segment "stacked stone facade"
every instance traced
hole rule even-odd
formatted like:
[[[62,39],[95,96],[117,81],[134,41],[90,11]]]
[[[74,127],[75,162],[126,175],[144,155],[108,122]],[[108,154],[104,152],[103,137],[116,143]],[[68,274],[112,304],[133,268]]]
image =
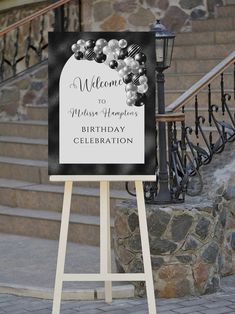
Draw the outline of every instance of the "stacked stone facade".
[[[187,295],[199,295],[214,292],[220,290],[220,277],[235,273],[235,173],[231,170],[235,167],[234,154],[235,145],[233,142],[221,155],[217,155],[212,162],[201,170],[204,183],[203,193],[197,197],[186,197],[186,202],[183,204],[163,206],[157,205],[146,205],[152,263],[155,285],[155,293],[161,297],[179,297]],[[116,207],[114,245],[118,269],[122,272],[142,272],[143,268],[137,209],[135,201],[124,201]],[[136,283],[136,293],[141,296],[145,291],[143,283]]]

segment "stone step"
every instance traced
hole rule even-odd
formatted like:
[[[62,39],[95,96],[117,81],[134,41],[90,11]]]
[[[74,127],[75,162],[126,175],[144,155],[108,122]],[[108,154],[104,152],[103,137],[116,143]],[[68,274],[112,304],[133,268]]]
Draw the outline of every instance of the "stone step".
[[[170,105],[172,102],[176,100],[179,96],[185,92],[185,90],[166,90],[165,96],[165,100],[166,106]],[[206,90],[202,90],[198,95],[198,103],[199,107],[207,107],[208,105],[208,91]],[[213,90],[212,94],[211,95],[212,104],[220,105],[221,103],[221,91],[219,90]],[[194,98],[188,102],[187,106],[193,106],[195,101],[194,102]],[[233,91],[229,89],[226,89],[226,93],[229,93],[232,97],[233,95]],[[230,101],[229,103],[232,107],[233,102],[234,101]]]
[[[230,44],[235,42],[235,30],[231,30],[227,31],[211,31],[205,32],[207,31],[201,32],[189,32],[177,33],[175,39],[175,43],[174,48],[175,50],[175,47],[186,46],[195,46],[200,45],[202,48],[202,45],[206,45],[225,44]]]
[[[57,212],[53,212],[34,210],[17,207],[0,206],[0,232],[3,233],[14,234],[26,236],[50,239],[58,239],[60,230],[61,213]],[[75,213],[70,214],[70,221],[68,237],[68,241],[89,245],[99,246],[99,217],[83,215]],[[113,220],[111,220],[111,225],[113,229]]]
[[[47,161],[33,160],[24,159],[8,157],[0,157],[0,174],[1,178],[31,182],[31,183],[44,184],[63,185],[63,182],[53,182],[53,183],[49,181],[48,170],[48,165]],[[79,186],[93,188],[99,188],[99,182],[81,182],[77,183],[75,182],[74,184]],[[125,190],[125,182],[110,182],[110,188],[118,190]]]
[[[226,6],[220,6],[216,7],[216,16],[219,17],[235,17],[235,5],[228,5]]]
[[[173,60],[171,65],[169,69],[167,69],[165,73],[177,73],[181,74],[204,73],[206,74],[208,72],[221,62],[221,58],[212,58],[207,60],[183,59]]]
[[[182,74],[177,74],[167,73],[166,77],[165,78],[165,90],[175,90],[179,89],[186,90],[192,86],[195,83],[201,79],[204,75],[205,74],[201,73],[191,74],[192,73],[181,75]],[[225,89],[233,89],[234,79],[234,75],[231,71],[231,73],[224,73],[224,83]],[[211,89],[220,89],[220,76],[218,76],[211,84]]]
[[[37,210],[51,211],[56,212],[60,211],[62,207],[64,186],[54,185],[33,184],[33,183],[16,180],[0,179],[0,204],[11,207],[16,207]],[[73,189],[72,203],[71,208],[72,212],[88,215],[99,215],[100,210],[99,197],[100,193],[98,188],[91,188],[79,186],[75,186]],[[111,190],[110,195],[110,207],[113,214],[117,201],[133,199],[126,191],[115,190]]]
[[[30,138],[41,139],[47,139],[48,135],[48,126],[47,121],[33,120],[26,120],[24,121],[12,121],[8,122],[6,121],[2,122],[1,120],[0,125],[0,135],[3,136],[9,136],[26,137],[30,136]]]
[[[226,44],[217,44],[205,45],[183,46],[174,47],[173,52],[173,60],[183,59],[189,59],[189,60],[193,59],[201,60],[208,59],[208,60],[216,58],[224,59],[230,53],[235,50],[235,43],[228,43]]]
[[[48,159],[48,155],[47,140],[41,139],[31,139],[23,137],[22,137],[0,136],[0,148],[1,156],[6,156],[18,158],[34,159],[39,160],[46,160]]]
[[[227,31],[234,30],[235,28],[235,21],[234,17],[226,17],[228,18],[223,17],[223,18],[216,19],[198,20],[193,20],[192,23],[192,28],[193,32],[212,31]]]
[[[48,108],[47,104],[43,105],[27,105],[27,116],[29,120],[42,120],[47,121],[48,119]]]

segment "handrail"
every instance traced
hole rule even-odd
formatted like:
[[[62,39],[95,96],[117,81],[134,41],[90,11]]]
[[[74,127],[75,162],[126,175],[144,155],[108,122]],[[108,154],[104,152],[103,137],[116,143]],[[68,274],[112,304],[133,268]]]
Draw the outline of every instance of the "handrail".
[[[235,51],[231,53],[222,61],[209,72],[204,76],[197,82],[190,87],[192,88],[190,88],[180,96],[172,103],[168,106],[166,108],[166,112],[174,112],[181,108],[182,107],[196,95],[200,90],[206,86],[207,86],[218,76],[230,65],[234,62],[235,62]]]
[[[23,19],[12,24],[0,31],[0,37],[17,28],[27,23],[44,14],[51,10],[53,10],[71,1],[72,0],[59,0],[59,1],[48,6],[38,11],[27,17],[23,18]]]

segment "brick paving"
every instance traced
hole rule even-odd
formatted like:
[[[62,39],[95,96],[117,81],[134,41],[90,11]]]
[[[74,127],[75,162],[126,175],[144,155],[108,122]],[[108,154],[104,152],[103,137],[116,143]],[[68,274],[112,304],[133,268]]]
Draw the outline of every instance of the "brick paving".
[[[157,313],[160,314],[235,314],[235,275],[227,277],[222,280],[222,291],[214,294],[197,297],[190,297],[175,299],[164,299],[157,300]],[[128,299],[114,300],[111,305],[107,304],[103,301],[62,301],[61,314],[127,314],[131,313],[140,314],[148,314],[146,299],[135,298],[137,299]],[[52,301],[34,298],[17,296],[6,294],[0,294],[0,314],[28,314],[32,313],[39,314],[51,314],[52,308]]]

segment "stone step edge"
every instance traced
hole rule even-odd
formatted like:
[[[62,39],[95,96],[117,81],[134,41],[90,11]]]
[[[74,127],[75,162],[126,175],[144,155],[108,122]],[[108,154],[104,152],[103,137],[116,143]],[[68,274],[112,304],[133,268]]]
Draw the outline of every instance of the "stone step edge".
[[[41,167],[46,168],[48,167],[48,163],[47,161],[39,160],[35,160],[20,158],[10,157],[0,156],[0,163],[9,164],[19,165],[26,166]]]
[[[49,123],[45,120],[18,120],[14,121],[0,121],[1,124],[5,124],[20,125],[38,126],[47,126],[48,124]]]
[[[23,137],[7,136],[0,136],[0,143],[9,143],[13,144],[13,143],[17,144],[21,144],[38,145],[43,145],[47,146],[48,142],[48,140],[42,139],[36,139]]]
[[[20,190],[38,192],[55,193],[59,193],[63,194],[64,192],[64,187],[59,185],[50,185],[27,182],[18,180],[0,179],[0,189],[16,189]],[[73,186],[73,195],[84,196],[95,197],[99,197],[100,193],[99,188],[79,187],[75,186],[74,188]],[[110,198],[120,199],[123,200],[127,200],[134,199],[134,197],[130,196],[127,192],[113,189],[110,192]]]
[[[14,295],[18,296],[31,297],[42,299],[53,300],[53,296],[54,288],[42,288],[26,286],[24,285],[6,284],[0,283],[0,293]],[[69,290],[65,288],[62,292],[62,300],[88,301],[97,300],[104,300],[104,288],[99,287],[92,289],[71,289]],[[113,298],[116,299],[132,298],[136,295],[134,293],[135,289],[133,284],[128,283],[124,283],[121,285],[113,286],[112,288]]]
[[[26,104],[25,106],[28,108],[33,108],[38,109],[36,108],[42,109],[47,108],[48,110],[48,104],[46,103],[44,104],[37,105],[31,104]]]
[[[61,212],[56,212],[41,210],[27,209],[23,208],[13,207],[4,206],[0,205],[0,216],[18,217],[31,219],[40,220],[54,221],[61,222]],[[76,224],[80,224],[98,226],[100,225],[100,220],[98,216],[83,215],[76,213],[71,213],[70,216],[70,223]],[[111,219],[111,227],[115,226],[114,225],[114,221],[112,217]],[[62,208],[62,203],[61,206]]]

